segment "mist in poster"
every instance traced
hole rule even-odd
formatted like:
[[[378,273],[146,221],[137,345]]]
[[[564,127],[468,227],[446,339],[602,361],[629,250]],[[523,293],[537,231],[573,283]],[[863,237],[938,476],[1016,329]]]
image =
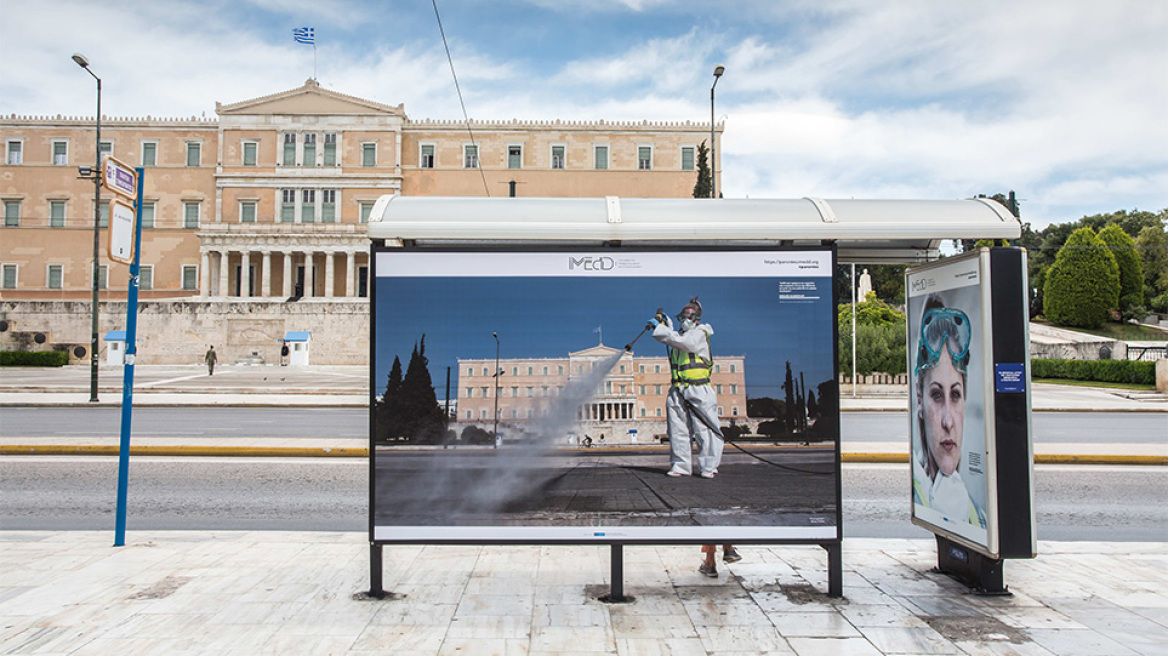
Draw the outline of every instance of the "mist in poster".
[[[975,279],[973,284],[909,297],[908,304],[910,365],[912,376],[910,395],[912,448],[912,488],[914,516],[984,546],[987,542],[986,522],[985,419],[983,370],[986,354],[980,351],[983,342],[980,291]],[[963,265],[976,267],[976,261]]]
[[[371,507],[375,539],[388,541],[423,536],[457,539],[544,537],[571,539],[776,539],[838,536],[838,403],[831,267],[822,276],[716,277],[688,270],[686,253],[670,253],[670,276],[637,275],[596,277],[464,275],[375,275],[371,431],[374,476]],[[671,477],[668,421],[671,374],[667,349],[645,328],[660,307],[678,329],[678,313],[694,295],[700,299],[712,362],[707,390],[716,400],[713,418],[688,413],[689,421],[715,423],[724,435],[722,455],[714,478],[702,478],[695,449],[693,475]],[[500,253],[513,264],[523,253]]]

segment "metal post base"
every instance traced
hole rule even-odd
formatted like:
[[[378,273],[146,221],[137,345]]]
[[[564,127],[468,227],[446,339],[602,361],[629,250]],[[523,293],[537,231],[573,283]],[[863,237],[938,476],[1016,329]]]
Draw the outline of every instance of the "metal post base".
[[[948,575],[969,586],[975,595],[1008,596],[1012,594],[1004,583],[1004,560],[990,558],[955,543],[937,534],[938,565],[936,571]]]
[[[371,598],[384,599],[386,594],[383,588],[383,576],[382,545],[370,542],[370,588],[368,594]]]
[[[633,597],[624,595],[623,586],[623,545],[616,544],[612,544],[610,555],[610,594],[599,597],[599,601],[604,603],[619,604],[630,603],[634,601]]]
[[[843,577],[842,554],[842,543],[836,542],[821,545],[828,553],[828,596],[832,598],[839,598],[843,596]]]

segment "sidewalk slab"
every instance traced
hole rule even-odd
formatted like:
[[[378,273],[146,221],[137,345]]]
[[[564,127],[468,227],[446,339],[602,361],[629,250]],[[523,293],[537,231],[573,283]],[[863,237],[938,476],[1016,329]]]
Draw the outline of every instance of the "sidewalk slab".
[[[683,653],[850,654],[1081,654],[1154,654],[1168,641],[1168,543],[1040,543],[1038,559],[1007,562],[1004,575],[1013,597],[977,597],[951,578],[930,571],[937,561],[932,540],[857,539],[844,541],[844,599],[826,597],[826,552],[814,546],[743,546],[744,561],[720,566],[717,580],[698,574],[698,546],[631,546],[624,549],[624,589],[634,602],[612,605],[597,600],[609,591],[608,546],[386,546],[384,568],[385,600],[369,599],[369,551],[365,533],[241,532],[130,532],[126,547],[111,548],[112,532],[6,532],[0,535],[0,651],[7,653],[248,653],[543,654],[580,652],[607,654]]]

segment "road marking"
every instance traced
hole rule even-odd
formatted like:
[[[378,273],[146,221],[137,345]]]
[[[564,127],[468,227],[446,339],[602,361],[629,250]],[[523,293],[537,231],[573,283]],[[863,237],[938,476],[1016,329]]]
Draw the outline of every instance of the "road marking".
[[[193,375],[156,381],[139,385],[143,388],[170,383],[207,377],[203,374]]]

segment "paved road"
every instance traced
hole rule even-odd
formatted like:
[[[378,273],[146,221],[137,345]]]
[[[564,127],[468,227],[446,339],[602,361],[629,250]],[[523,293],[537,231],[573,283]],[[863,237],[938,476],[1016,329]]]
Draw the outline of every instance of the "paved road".
[[[130,530],[367,530],[368,464],[362,459],[142,458],[132,461],[128,526]],[[1132,541],[1168,541],[1168,506],[1160,501],[1168,485],[1168,467],[1052,466],[1036,467],[1036,499],[1039,539],[1053,540]],[[117,460],[110,457],[47,457],[23,456],[0,458],[0,529],[9,530],[113,530]],[[924,538],[930,534],[909,523],[906,465],[849,464],[843,466],[845,537]]]
[[[198,407],[139,407],[134,410],[134,435],[158,437],[211,437],[368,438],[367,410],[359,408]],[[1168,441],[1168,415],[1155,413],[1096,412],[1033,412],[1035,443],[1105,443],[1109,442],[1163,444]],[[120,433],[120,408],[81,408],[13,407],[3,409],[0,421],[0,437],[117,437]],[[843,443],[907,441],[908,423],[906,412],[846,412],[841,415]]]

